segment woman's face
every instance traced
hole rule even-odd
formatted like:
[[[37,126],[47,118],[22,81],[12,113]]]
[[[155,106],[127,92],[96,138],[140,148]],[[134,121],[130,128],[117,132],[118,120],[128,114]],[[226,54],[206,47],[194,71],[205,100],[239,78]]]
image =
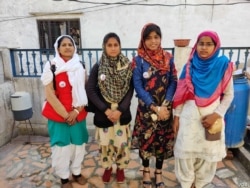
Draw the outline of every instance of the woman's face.
[[[199,57],[205,59],[211,56],[214,51],[215,47],[215,45],[213,41],[210,37],[206,36],[204,36],[200,38],[197,44],[197,48],[196,49]]]
[[[60,55],[62,58],[67,60],[72,58],[75,51],[75,48],[72,42],[69,38],[63,38],[59,47],[58,46],[58,51]]]
[[[120,46],[119,42],[115,39],[117,38],[109,38],[107,41],[106,45],[105,43],[105,48],[106,54],[110,57],[117,57],[120,53]]]
[[[145,42],[145,44],[146,48],[153,51],[157,50],[161,43],[161,37],[154,31],[153,31],[146,37]]]

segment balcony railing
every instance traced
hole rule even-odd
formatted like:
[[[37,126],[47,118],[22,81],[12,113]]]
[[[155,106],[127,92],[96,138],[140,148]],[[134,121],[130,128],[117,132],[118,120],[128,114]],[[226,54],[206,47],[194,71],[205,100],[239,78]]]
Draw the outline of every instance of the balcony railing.
[[[52,60],[55,54],[54,49],[11,49],[10,52],[11,61],[13,76],[16,77],[40,77],[43,71],[43,67],[48,60]],[[227,56],[230,60],[234,62],[237,69],[240,68],[246,70],[249,56],[250,47],[222,47],[221,53]],[[85,63],[86,68],[90,71],[92,67],[100,58],[102,53],[102,49],[98,49],[92,48],[94,49],[78,49],[79,56],[81,60]],[[131,60],[137,53],[137,48],[123,48],[122,50],[123,54],[127,56]],[[174,48],[166,48],[164,49],[174,54]]]

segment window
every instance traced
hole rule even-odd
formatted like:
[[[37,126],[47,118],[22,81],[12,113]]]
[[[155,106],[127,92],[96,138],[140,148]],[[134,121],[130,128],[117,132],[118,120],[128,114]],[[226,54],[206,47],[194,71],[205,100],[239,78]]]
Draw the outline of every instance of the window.
[[[69,35],[73,36],[72,37],[75,41],[78,48],[81,48],[80,23],[79,19],[73,19],[69,20],[38,20],[37,22],[38,26],[39,38],[40,48],[43,49],[47,49],[54,48],[54,43],[58,36],[65,34]]]

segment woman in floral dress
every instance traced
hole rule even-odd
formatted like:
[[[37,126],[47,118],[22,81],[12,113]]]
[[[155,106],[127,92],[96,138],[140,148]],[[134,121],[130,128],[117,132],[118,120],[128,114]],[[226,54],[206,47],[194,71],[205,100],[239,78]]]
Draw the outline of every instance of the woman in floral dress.
[[[177,81],[177,74],[173,60],[172,55],[161,48],[161,41],[162,37],[160,27],[155,24],[151,23],[144,26],[142,30],[140,43],[138,49],[138,56],[135,57],[133,63],[134,68],[133,73],[133,80],[137,98],[138,98],[138,106],[132,138],[132,147],[139,147],[139,154],[142,160],[143,170],[143,187],[147,188],[152,186],[149,170],[149,162],[151,157],[155,155],[156,161],[155,167],[156,187],[160,188],[164,187],[164,182],[162,178],[162,168],[164,159],[172,157],[173,153],[174,136],[172,128],[172,100],[176,89]]]

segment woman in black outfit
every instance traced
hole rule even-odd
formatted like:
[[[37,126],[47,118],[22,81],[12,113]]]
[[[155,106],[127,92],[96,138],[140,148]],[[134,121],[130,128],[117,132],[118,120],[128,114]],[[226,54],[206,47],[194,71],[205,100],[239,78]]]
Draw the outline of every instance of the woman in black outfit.
[[[109,33],[104,37],[103,44],[103,53],[100,62],[94,65],[91,71],[86,88],[87,93],[89,100],[95,105],[94,116],[94,123],[96,127],[96,138],[99,142],[100,147],[101,161],[102,165],[105,170],[102,178],[104,183],[109,183],[112,171],[112,165],[115,161],[117,167],[116,173],[117,183],[123,183],[125,179],[124,173],[124,169],[128,165],[130,156],[130,139],[131,141],[130,125],[131,117],[130,106],[134,88],[132,84],[132,68],[128,58],[121,53],[121,46],[119,37],[114,33]]]

